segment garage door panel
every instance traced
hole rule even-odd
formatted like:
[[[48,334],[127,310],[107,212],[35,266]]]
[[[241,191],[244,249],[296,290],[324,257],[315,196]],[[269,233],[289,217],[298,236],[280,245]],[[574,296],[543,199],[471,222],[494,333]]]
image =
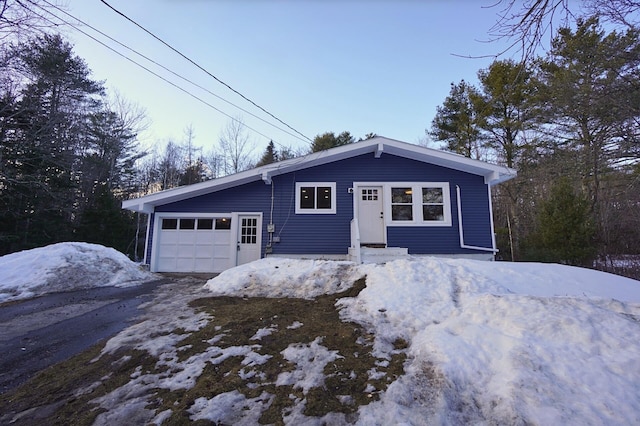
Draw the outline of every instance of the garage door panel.
[[[165,257],[161,256],[159,259],[159,264],[158,271],[161,272],[172,272],[176,271],[176,261],[175,257]]]
[[[158,244],[158,265],[156,269],[161,272],[220,272],[235,265],[235,259],[230,259],[234,253],[230,244],[233,243],[230,229],[216,229],[215,223],[216,219],[199,218],[195,216],[177,218],[173,229],[159,229]]]
[[[214,258],[213,263],[213,268],[214,268],[213,272],[221,272],[232,267],[232,265],[230,260],[227,256],[227,258]]]
[[[196,232],[195,233],[195,241],[193,241],[197,244],[212,244],[214,240],[214,232],[210,231],[198,231]]]
[[[217,231],[216,233],[215,231],[214,239],[213,239],[216,244],[227,244],[230,242],[231,238],[231,232],[229,231]]]
[[[182,231],[184,232],[180,232],[179,239],[179,244],[184,245],[192,245],[195,243],[196,239],[196,231]]]
[[[162,244],[177,244],[179,240],[178,232],[176,231],[170,231],[162,230],[161,241]]]
[[[191,258],[178,258],[176,262],[176,272],[195,272],[193,268],[194,262],[195,261]]]
[[[206,259],[195,259],[194,265],[195,269],[195,272],[213,272],[213,260],[210,258]]]
[[[162,244],[160,247],[160,258],[173,258],[177,257],[178,253],[178,247],[177,245],[167,244]]]

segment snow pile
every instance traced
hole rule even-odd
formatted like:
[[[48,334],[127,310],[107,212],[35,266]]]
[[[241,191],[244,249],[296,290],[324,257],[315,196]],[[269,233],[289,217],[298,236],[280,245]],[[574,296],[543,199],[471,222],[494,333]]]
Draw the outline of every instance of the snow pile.
[[[0,257],[0,303],[8,301],[32,297],[46,293],[104,286],[124,286],[133,285],[156,278],[153,274],[142,270],[138,265],[131,261],[123,254],[114,249],[94,244],[75,242],[71,243],[59,243],[44,247],[14,253]]]
[[[317,294],[343,292],[355,279],[366,276],[366,287],[355,297],[344,297],[337,302],[342,320],[358,322],[374,334],[373,355],[382,363],[389,361],[399,338],[406,342],[404,374],[391,383],[380,396],[347,418],[344,413],[332,412],[320,418],[305,416],[305,399],[296,398],[282,413],[285,424],[348,424],[372,425],[395,424],[415,425],[432,424],[600,424],[617,425],[640,424],[640,282],[600,272],[558,265],[488,262],[434,258],[400,260],[382,265],[357,265],[345,262],[291,260],[270,258],[234,268],[209,281],[204,288],[193,289],[191,294],[178,294],[170,288],[151,304],[148,320],[125,331],[108,342],[102,353],[114,353],[117,348],[146,350],[158,359],[159,371],[135,373],[127,384],[93,401],[105,410],[96,420],[97,425],[132,421],[158,424],[170,416],[170,411],[155,412],[148,408],[158,388],[172,390],[191,389],[208,364],[217,365],[230,357],[241,357],[241,368],[237,373],[243,381],[263,375],[247,385],[266,382],[266,376],[256,367],[267,362],[271,355],[259,353],[261,341],[279,330],[268,322],[253,335],[250,344],[226,347],[217,346],[226,330],[208,340],[204,352],[181,358],[179,344],[190,331],[200,329],[212,318],[203,312],[197,313],[187,302],[197,297],[215,295],[313,298]],[[325,366],[344,356],[337,350],[323,346],[323,336],[307,336],[313,341],[291,344],[280,353],[294,368],[282,370],[268,386],[291,386],[304,394],[325,385]],[[250,398],[238,390],[196,399],[187,410],[192,420],[206,420],[227,424],[255,424],[276,398],[266,390]],[[342,403],[354,402],[351,395],[337,395]],[[300,322],[293,322],[287,329],[303,326]]]
[[[563,266],[469,261],[428,258],[421,260],[403,260],[381,265],[366,265],[361,268],[367,275],[367,286],[358,297],[339,301],[344,319],[359,322],[374,330],[376,337],[375,348],[379,356],[390,350],[390,343],[399,336],[410,342],[405,376],[391,385],[380,401],[360,408],[360,423],[365,424],[385,424],[401,418],[409,424],[419,424],[426,418],[445,424],[477,423],[592,424],[637,424],[640,419],[640,317],[640,282],[604,273]],[[620,301],[607,298],[607,294],[615,295]]]
[[[388,357],[397,338],[405,339],[409,343],[404,375],[390,385],[379,401],[360,407],[357,424],[424,424],[425,419],[434,424],[527,424],[637,424],[640,420],[640,330],[640,282],[600,272],[565,266],[518,263],[501,263],[429,258],[393,261],[384,265],[353,266],[347,275],[351,277],[367,275],[367,286],[356,298],[343,298],[338,303],[343,319],[360,323],[375,333],[374,356]],[[281,297],[312,297],[322,288],[335,292],[340,287],[338,283],[327,284],[344,267],[343,263],[269,259],[238,268],[209,281],[206,287],[217,294]],[[340,355],[300,346],[289,349],[288,355],[297,362],[296,372],[283,374],[277,379],[290,383],[294,378],[302,388],[308,387],[309,377],[299,375],[301,371],[314,371],[310,360]],[[207,401],[206,410],[218,413],[216,407],[213,399]],[[305,417],[294,408],[295,419],[300,420]],[[192,411],[202,417],[204,412],[195,407]],[[302,357],[295,351],[307,349]]]
[[[300,260],[269,257],[224,271],[218,276],[208,281],[205,287],[214,295],[219,296],[223,295],[257,297],[290,297],[311,299],[322,294],[334,294],[345,290],[361,275],[351,262],[341,262],[321,260]]]

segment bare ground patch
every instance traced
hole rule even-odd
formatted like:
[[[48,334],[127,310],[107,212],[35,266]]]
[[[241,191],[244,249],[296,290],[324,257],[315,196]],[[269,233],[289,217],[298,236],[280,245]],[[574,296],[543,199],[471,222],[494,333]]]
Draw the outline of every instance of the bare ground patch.
[[[214,348],[223,352],[232,348],[250,348],[257,362],[248,362],[246,356],[238,355],[210,359],[194,379],[194,385],[188,389],[147,388],[144,395],[131,395],[130,398],[141,398],[138,413],[143,424],[163,412],[163,425],[193,424],[190,411],[197,401],[208,400],[227,393],[238,392],[246,398],[264,401],[265,407],[257,421],[262,424],[283,424],[294,409],[301,409],[304,416],[321,417],[329,413],[341,413],[346,423],[356,421],[358,408],[378,399],[392,381],[404,373],[403,368],[407,343],[403,341],[394,342],[395,349],[387,359],[376,358],[371,354],[373,336],[357,324],[341,321],[334,302],[339,298],[356,296],[365,286],[364,277],[343,293],[321,296],[314,299],[217,297],[196,299],[190,305],[213,316],[206,326],[195,332],[173,331],[184,336],[178,345],[178,361],[193,359]],[[105,410],[95,401],[119,389],[134,378],[147,374],[160,376],[171,373],[159,359],[139,350],[118,351],[94,360],[103,347],[99,346],[46,370],[21,387],[0,397],[0,424],[32,424],[45,420],[47,424],[91,424]],[[294,382],[276,384],[283,373],[295,374],[296,364],[282,354],[291,345],[310,345],[317,342],[335,355],[323,368],[324,381],[309,387],[301,387]]]

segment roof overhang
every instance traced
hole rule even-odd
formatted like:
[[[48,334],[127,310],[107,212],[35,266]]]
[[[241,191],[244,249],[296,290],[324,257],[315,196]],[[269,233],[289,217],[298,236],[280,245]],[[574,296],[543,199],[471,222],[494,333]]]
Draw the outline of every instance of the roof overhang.
[[[163,191],[133,199],[124,201],[122,207],[129,210],[148,213],[153,212],[156,206],[179,201],[261,180],[266,184],[271,184],[273,177],[279,175],[342,160],[372,152],[375,158],[379,158],[385,154],[390,154],[469,173],[476,175],[483,176],[486,184],[493,185],[506,181],[516,176],[516,170],[472,159],[457,154],[433,149],[381,137],[375,137],[364,141],[354,143],[267,165],[217,179]]]

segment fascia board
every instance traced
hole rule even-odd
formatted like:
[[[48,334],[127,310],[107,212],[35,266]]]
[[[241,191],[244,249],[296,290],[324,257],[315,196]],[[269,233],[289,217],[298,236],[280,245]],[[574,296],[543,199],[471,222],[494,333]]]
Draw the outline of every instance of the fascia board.
[[[486,183],[496,184],[510,179],[518,175],[515,170],[502,166],[492,164],[481,161],[468,158],[461,155],[444,151],[436,150],[430,148],[411,145],[403,142],[390,140],[385,143],[385,152],[392,154],[425,162],[485,177]]]
[[[268,185],[273,176],[292,172],[337,161],[372,152],[377,158],[386,153],[395,155],[470,173],[486,177],[485,181],[490,184],[496,184],[513,178],[516,174],[515,170],[475,160],[456,154],[411,144],[383,137],[378,136],[371,139],[327,150],[309,154],[305,156],[282,161],[243,172],[204,182],[168,190],[122,202],[123,208],[136,211],[152,212],[154,206],[166,204],[197,196],[230,188],[261,179]]]
[[[153,212],[153,206],[162,205],[226,189],[261,179],[261,173],[252,173],[242,172],[237,174],[215,179],[208,181],[171,189],[144,196],[142,197],[123,201],[122,206],[125,209],[144,212]]]

